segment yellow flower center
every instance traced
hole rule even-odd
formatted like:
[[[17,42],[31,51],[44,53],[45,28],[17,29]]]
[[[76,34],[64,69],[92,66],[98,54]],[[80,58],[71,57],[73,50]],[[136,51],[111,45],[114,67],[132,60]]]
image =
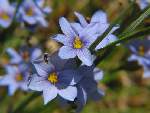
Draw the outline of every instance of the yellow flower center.
[[[19,81],[18,82],[23,80],[23,79],[22,75],[18,74],[15,79],[17,80],[15,81]]]
[[[140,46],[139,49],[139,55],[144,56],[145,52],[145,50],[143,46]]]
[[[83,47],[83,43],[80,39],[79,37],[76,37],[73,44],[74,48],[79,49]]]
[[[52,84],[56,84],[58,81],[58,77],[56,72],[54,72],[50,74],[48,78],[48,82],[49,80]]]
[[[32,16],[34,12],[33,11],[32,7],[30,7],[30,8],[26,10],[26,14],[29,16]]]
[[[0,18],[2,18],[4,20],[9,20],[10,17],[9,16],[6,12],[2,12],[1,14],[0,12]]]

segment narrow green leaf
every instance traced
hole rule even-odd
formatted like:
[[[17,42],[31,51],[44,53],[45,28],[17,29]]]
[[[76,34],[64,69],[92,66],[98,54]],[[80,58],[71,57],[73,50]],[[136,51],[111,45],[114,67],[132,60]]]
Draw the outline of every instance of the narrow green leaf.
[[[147,28],[146,28],[139,30],[133,32],[128,34],[128,35],[123,36],[125,37],[120,37],[120,39],[114,42],[113,42],[105,47],[101,49],[99,49],[96,53],[96,55],[98,55],[103,51],[106,49],[108,49],[114,47],[115,45],[128,40],[135,38],[140,38],[142,36],[148,36],[146,35],[150,34],[150,27],[149,27]]]
[[[31,102],[41,94],[39,93],[34,93],[30,95],[21,102],[18,106],[12,113],[21,113],[22,110]]]
[[[129,33],[134,31],[143,21],[143,20],[149,16],[150,14],[150,7],[148,7],[146,11],[143,13],[142,13],[140,17],[135,20],[135,21],[131,23],[131,25],[127,28],[125,30],[120,36],[123,36]]]

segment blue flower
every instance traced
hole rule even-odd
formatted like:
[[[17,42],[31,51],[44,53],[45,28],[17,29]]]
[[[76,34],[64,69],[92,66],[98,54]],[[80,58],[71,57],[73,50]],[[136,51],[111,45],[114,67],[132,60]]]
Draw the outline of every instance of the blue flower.
[[[150,6],[150,1],[148,0],[137,0],[137,2],[142,10],[145,9],[149,4]]]
[[[20,90],[26,91],[28,90],[27,83],[27,75],[26,77],[23,73],[22,74],[16,66],[6,65],[5,67],[7,74],[1,77],[3,78],[0,78],[0,86],[8,86],[8,94],[11,96],[15,94],[13,93],[15,93],[17,89],[22,89]]]
[[[144,77],[150,77],[150,40],[146,39],[142,40],[135,40],[130,44],[129,45],[130,48],[132,52],[132,54],[129,58],[128,60],[131,61],[136,60],[140,63],[139,64],[143,66],[144,70]]]
[[[11,59],[10,57],[10,63],[8,64],[15,65],[20,69],[18,70],[26,76],[28,76],[33,70],[34,72],[33,67],[31,64],[31,60],[32,61],[37,58],[41,56],[42,54],[42,53],[41,49],[40,49],[36,47],[28,48],[27,46],[23,46],[22,48],[21,46],[20,52],[16,52],[15,50],[11,48],[7,48],[6,52],[10,55]]]
[[[80,83],[77,83],[78,93],[76,100],[77,108],[77,112],[81,111],[84,106],[85,105],[87,100],[92,100],[96,101],[100,100],[103,95],[104,97],[104,92],[100,89],[99,89],[97,85],[97,81],[96,81],[94,76],[102,76],[102,74],[100,70],[98,70],[98,68],[94,69],[94,71],[92,67],[89,67],[85,69],[84,72],[85,76],[78,82]],[[99,79],[101,78],[98,79],[100,80],[103,78]],[[98,75],[95,75],[96,74]]]
[[[36,74],[32,75],[32,77],[29,84],[29,88],[32,90],[38,91],[42,91],[43,92],[44,104],[46,104],[53,99],[58,95],[65,99],[70,101],[74,101],[74,100],[77,95],[77,89],[74,85],[72,81],[73,81],[73,77],[76,73],[74,69],[74,63],[72,62],[66,61],[68,60],[63,60],[58,57],[57,53],[56,53],[50,57],[48,57],[46,53],[43,57],[38,59],[33,62],[33,66],[34,65],[37,72]]]
[[[1,0],[0,3],[1,1],[0,6],[0,26],[4,28],[5,28],[9,27],[12,21],[14,14],[15,8],[9,4],[8,0]]]
[[[33,0],[24,0],[24,1],[21,5],[18,12],[17,16],[20,21],[28,23],[30,25],[34,25],[38,24],[39,26],[39,24],[44,27],[47,27],[48,25],[47,21],[45,19],[45,13],[46,13],[42,7],[43,2],[37,1],[34,2]]]
[[[61,98],[60,99],[60,103],[64,105],[68,105],[68,103],[72,107],[76,109],[76,112],[80,112],[86,104],[87,100],[91,100],[98,101],[103,95],[104,97],[104,92],[100,89],[99,89],[97,85],[97,81],[96,81],[94,76],[102,76],[101,70],[97,69],[99,68],[94,69],[94,66],[89,67],[87,66],[82,66],[80,67],[79,67],[78,71],[82,77],[76,81],[77,83],[76,82],[77,89],[78,93],[77,91],[77,96],[74,101],[75,102],[70,102]],[[101,78],[102,80],[102,77]],[[100,81],[100,78],[99,79]]]
[[[105,12],[98,10],[100,11],[96,11],[92,17],[90,23],[87,22],[83,15],[77,12],[75,12],[75,14],[77,17],[80,23],[71,23],[72,27],[77,31],[79,32],[83,30],[81,29],[88,27],[88,25],[96,23],[95,24],[96,27],[97,25],[96,34],[98,35],[97,37],[102,35],[106,30],[109,27],[110,23],[109,25],[107,18],[107,14]],[[99,44],[96,48],[96,50],[104,47],[110,43],[116,41],[118,39],[115,35],[111,34],[120,27],[118,25],[114,27],[113,27],[111,31],[109,33]]]
[[[61,29],[62,30],[64,34],[59,34],[53,37],[53,39],[59,42],[64,44],[65,45],[61,47],[59,51],[59,56],[63,59],[75,58],[76,56],[86,65],[91,66],[93,63],[92,55],[88,49],[90,46],[94,41],[97,37],[97,35],[95,33],[97,28],[92,26],[94,26],[94,24],[91,24],[87,27],[82,30],[78,33],[77,33],[75,29],[73,29],[69,22],[63,17],[59,19],[59,22]]]

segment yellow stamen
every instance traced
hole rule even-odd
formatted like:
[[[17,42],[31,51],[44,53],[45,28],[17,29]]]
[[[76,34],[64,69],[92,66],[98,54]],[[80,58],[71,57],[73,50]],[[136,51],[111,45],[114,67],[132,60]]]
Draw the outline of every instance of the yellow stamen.
[[[139,49],[139,55],[144,56],[145,52],[145,50],[143,46],[140,46]]]
[[[49,80],[52,84],[56,84],[58,81],[58,77],[56,72],[54,72],[50,74],[48,78],[48,82]]]
[[[15,81],[22,81],[23,79],[22,75],[18,74],[15,79],[17,80]]]
[[[30,7],[31,8],[27,9],[26,13],[28,16],[32,16],[33,14],[34,13],[32,8]]]
[[[0,18],[2,18],[4,20],[9,20],[10,17],[9,16],[6,12],[2,12],[1,14],[0,12]]]
[[[83,43],[80,39],[79,37],[76,37],[73,44],[74,48],[79,49],[83,47]]]

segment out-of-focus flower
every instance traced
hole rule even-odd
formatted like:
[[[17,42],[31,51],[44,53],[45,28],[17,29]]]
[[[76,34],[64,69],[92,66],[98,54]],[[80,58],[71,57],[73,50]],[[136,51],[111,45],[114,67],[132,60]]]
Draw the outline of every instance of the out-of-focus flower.
[[[43,6],[43,2],[45,1],[37,0],[33,1],[35,0],[24,0],[24,2],[22,2],[22,3],[17,14],[18,20],[20,20],[22,22],[28,23],[30,25],[40,25],[44,27],[47,27],[48,25],[47,21],[45,19],[45,15],[46,17],[45,13],[50,13],[51,11],[50,7],[49,10],[47,6],[46,8],[44,7]]]
[[[143,66],[144,70],[144,77],[150,77],[150,40],[146,39],[142,40],[134,40],[129,46],[133,54],[130,56],[128,60],[131,61],[136,60],[140,63],[139,64]]]
[[[7,48],[6,52],[10,55],[11,58],[10,61],[11,64],[18,64],[24,62],[29,62],[30,60],[30,62],[34,60],[42,55],[42,50],[40,48],[36,47],[32,47],[30,48],[26,46],[22,46],[24,47],[21,47],[21,49],[19,53],[14,50],[13,48]]]
[[[0,26],[4,28],[5,28],[9,27],[12,21],[14,14],[15,8],[14,7],[10,5],[8,0],[0,0]]]
[[[34,1],[39,8],[41,8],[41,11],[45,13],[46,14],[48,14],[52,12],[52,9],[48,6],[46,6],[46,4],[45,0],[36,0]]]
[[[22,46],[20,52],[16,52],[13,48],[7,48],[6,52],[10,55],[11,59],[10,57],[10,63],[8,64],[15,65],[18,67],[18,68],[20,72],[24,73],[24,75],[29,76],[31,72],[32,72],[34,71],[32,67],[34,66],[31,65],[31,61],[32,61],[41,56],[42,54],[42,52],[40,48],[34,47],[28,48],[27,46],[23,46],[23,48]]]
[[[53,99],[58,95],[65,99],[70,101],[74,101],[74,100],[77,95],[77,88],[74,86],[73,85],[74,82],[72,82],[73,80],[73,78],[76,73],[74,69],[74,65],[75,66],[73,62],[68,62],[70,61],[60,59],[57,54],[56,52],[55,54],[50,57],[46,56],[48,55],[46,54],[41,58],[38,59],[33,62],[33,66],[34,65],[37,72],[36,74],[32,75],[31,82],[30,80],[29,88],[32,90],[38,91],[42,91],[43,92],[44,104],[46,104]]]
[[[15,66],[6,65],[5,68],[7,73],[4,77],[3,75],[1,79],[0,77],[0,86],[8,86],[8,94],[11,96],[15,93],[17,89],[22,89],[20,90],[26,91],[28,90],[27,83],[27,76],[23,74],[25,73],[20,72],[18,68]]]
[[[150,1],[148,0],[137,0],[137,2],[139,5],[141,9],[145,9],[149,4],[150,6]]]
[[[76,30],[72,28],[71,24],[63,17],[61,18],[60,18],[59,22],[61,29],[62,30],[64,34],[59,34],[53,37],[54,41],[55,39],[56,41],[64,44],[65,45],[61,47],[59,51],[59,56],[63,59],[75,58],[76,56],[86,65],[90,66],[94,63],[93,62],[92,56],[88,48],[90,47],[90,46],[94,41],[97,37],[97,34],[95,33],[97,28],[92,24],[91,24],[87,27],[83,29],[79,32],[76,32]]]
[[[87,26],[91,24],[95,24],[96,27],[97,25],[96,34],[99,36],[101,36],[106,30],[109,26],[110,24],[108,22],[107,18],[107,14],[105,12],[101,11],[96,11],[93,15],[90,22],[88,23],[82,14],[81,14],[77,12],[75,12],[75,14],[77,17],[80,23],[73,23],[71,24],[74,29],[79,32],[81,32],[83,28],[89,27]],[[115,41],[116,39],[117,41],[117,37],[115,35],[111,34],[120,27],[118,25],[114,27],[113,27],[111,31],[109,33],[99,44],[96,48],[96,50],[104,47],[110,43]]]

